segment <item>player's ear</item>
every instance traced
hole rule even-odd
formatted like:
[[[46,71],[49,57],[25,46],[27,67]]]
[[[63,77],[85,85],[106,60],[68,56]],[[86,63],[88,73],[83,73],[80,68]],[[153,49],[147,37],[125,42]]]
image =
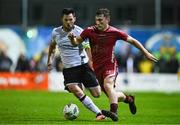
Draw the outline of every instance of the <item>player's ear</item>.
[[[76,17],[74,17],[74,22],[76,22]]]
[[[63,22],[63,17],[64,16],[60,17],[60,21]]]
[[[63,20],[64,16],[64,14],[60,16],[60,20]]]
[[[107,17],[108,23],[110,22],[110,17]]]

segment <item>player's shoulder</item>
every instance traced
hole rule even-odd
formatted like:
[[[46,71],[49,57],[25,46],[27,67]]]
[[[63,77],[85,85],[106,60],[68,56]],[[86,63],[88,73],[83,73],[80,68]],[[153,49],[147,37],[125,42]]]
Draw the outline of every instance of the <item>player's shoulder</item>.
[[[109,26],[109,30],[112,31],[121,31],[115,27],[111,26]]]
[[[95,26],[90,26],[85,29],[91,30],[94,30],[95,28]]]
[[[53,34],[55,35],[60,33],[62,30],[62,26],[57,27],[53,28],[52,33]]]
[[[84,28],[86,29],[84,30],[89,32],[90,31],[94,31],[95,29],[95,27],[94,26],[90,26],[86,28]]]
[[[109,27],[109,31],[113,32],[124,33],[126,32],[122,31],[124,30],[111,26]]]
[[[83,31],[83,28],[79,27],[81,26],[74,25],[74,30],[81,32]]]

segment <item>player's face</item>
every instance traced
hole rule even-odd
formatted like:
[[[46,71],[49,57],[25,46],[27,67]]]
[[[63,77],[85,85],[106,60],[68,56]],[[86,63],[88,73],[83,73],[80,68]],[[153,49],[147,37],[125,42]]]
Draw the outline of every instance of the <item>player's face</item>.
[[[94,26],[96,26],[98,30],[103,31],[108,27],[109,20],[102,14],[95,17],[95,19],[96,25]]]
[[[62,19],[63,27],[65,30],[70,31],[74,26],[75,20],[76,22],[76,17],[73,16],[73,14],[68,14],[70,15],[63,15]]]

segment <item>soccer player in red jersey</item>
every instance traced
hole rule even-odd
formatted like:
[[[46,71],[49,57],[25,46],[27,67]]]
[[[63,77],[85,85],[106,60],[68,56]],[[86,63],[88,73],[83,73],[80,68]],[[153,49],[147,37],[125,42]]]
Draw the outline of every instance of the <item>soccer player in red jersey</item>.
[[[117,63],[114,54],[113,49],[117,40],[123,40],[133,45],[143,52],[143,54],[150,60],[156,62],[158,61],[157,58],[147,51],[139,41],[120,30],[116,28],[109,25],[110,19],[110,12],[109,10],[105,8],[105,9],[102,8],[97,10],[95,18],[96,25],[87,28],[79,35],[81,36],[73,36],[75,35],[71,33],[70,32],[68,36],[71,41],[72,45],[77,45],[84,41],[84,40],[88,38],[90,43],[92,54],[93,67],[97,78],[102,88],[102,89],[106,94],[109,99],[110,105],[110,111],[102,110],[102,112],[105,116],[109,117],[114,121],[118,121],[117,108],[118,110],[118,102],[122,101],[129,104],[129,107],[132,114],[136,114],[135,97],[130,95],[127,95],[122,92],[118,92],[114,90],[115,84],[115,80],[118,72],[117,67]]]

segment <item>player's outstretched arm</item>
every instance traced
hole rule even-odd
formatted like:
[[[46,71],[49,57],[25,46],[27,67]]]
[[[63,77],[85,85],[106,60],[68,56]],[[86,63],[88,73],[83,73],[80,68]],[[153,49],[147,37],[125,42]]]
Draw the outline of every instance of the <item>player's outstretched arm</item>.
[[[87,54],[89,58],[88,64],[91,69],[94,70],[93,65],[92,56],[91,52],[91,48],[85,48]]]
[[[156,62],[159,60],[149,52],[148,52],[147,48],[146,50],[145,48],[139,41],[134,38],[130,36],[128,36],[127,41],[128,42],[132,44],[137,48],[143,52],[143,53],[146,57],[148,59],[152,61]]]
[[[56,43],[55,42],[51,42],[49,46],[49,49],[47,63],[48,70],[49,72],[52,68],[52,59],[54,55],[55,51]]]
[[[76,46],[84,41],[81,37],[82,36],[74,36],[74,34],[73,33],[69,33],[68,36],[69,40],[70,40],[72,45]]]

